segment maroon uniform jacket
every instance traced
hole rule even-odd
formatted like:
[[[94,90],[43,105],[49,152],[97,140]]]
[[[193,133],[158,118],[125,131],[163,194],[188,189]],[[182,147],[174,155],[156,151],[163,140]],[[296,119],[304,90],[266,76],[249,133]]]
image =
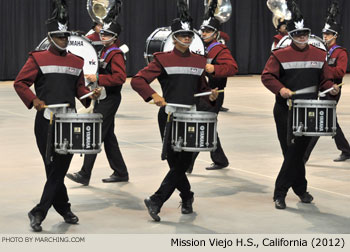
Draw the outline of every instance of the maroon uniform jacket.
[[[292,43],[290,46],[272,51],[271,55],[266,64],[261,77],[264,85],[272,92],[276,95],[276,101],[285,103],[284,100],[279,94],[280,89],[284,87],[288,88],[293,91],[316,85],[322,90],[332,87],[333,85],[331,74],[328,64],[325,62],[326,56],[326,52],[311,45],[307,45],[302,51]],[[317,92],[310,94],[296,95],[292,98],[299,99],[313,99],[317,98]]]
[[[337,85],[341,83],[343,78],[346,73],[348,58],[347,52],[346,49],[337,45],[333,45],[328,51],[327,61],[333,76],[334,81]]]
[[[116,44],[112,44],[112,45],[108,47],[103,49],[101,53],[101,59],[102,61],[100,65],[99,72],[99,76],[98,85],[105,87],[108,95],[109,92],[120,91],[121,87],[125,82],[126,78],[126,72],[124,56],[123,52],[118,48]]]
[[[285,35],[283,35],[280,33],[278,34],[273,37],[274,43],[274,47],[276,47],[279,42]]]
[[[232,56],[229,50],[225,45],[214,40],[206,48],[206,55],[208,64],[213,64],[215,71],[211,74],[207,74],[209,81],[209,86],[212,88],[217,88],[222,89],[226,87],[227,77],[235,75],[238,71],[238,67],[236,62]]]
[[[99,33],[95,32],[93,32],[93,33],[87,36],[86,37],[92,41],[100,41],[101,40],[100,37]]]
[[[83,66],[84,62],[82,58],[70,53],[57,51],[52,46],[48,50],[31,52],[27,61],[19,73],[14,83],[14,88],[26,106],[30,109],[33,105],[33,99],[38,98],[48,104],[70,103],[71,107],[75,107],[75,101],[74,97],[78,98],[88,93],[89,91],[85,86],[83,71]],[[90,99],[85,99],[81,102],[88,107],[90,103]],[[31,91],[30,86],[34,83],[36,84],[34,85],[36,94]]]
[[[194,94],[198,92],[211,91],[205,79],[204,70],[206,63],[205,57],[187,51],[183,53],[174,48],[174,50],[170,52],[155,53],[153,61],[146,67],[138,72],[132,79],[131,84],[132,88],[146,101],[150,101],[152,99],[151,95],[156,93],[149,85],[154,79],[158,78],[163,92],[163,96],[168,103],[172,103],[192,105],[195,104]]]

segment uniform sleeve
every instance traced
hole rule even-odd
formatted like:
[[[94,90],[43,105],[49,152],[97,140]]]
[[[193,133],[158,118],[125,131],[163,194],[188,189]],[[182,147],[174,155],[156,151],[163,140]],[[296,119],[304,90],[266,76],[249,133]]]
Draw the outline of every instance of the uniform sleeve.
[[[85,85],[84,75],[83,70],[82,70],[79,76],[78,80],[76,84],[76,97],[78,98],[90,92],[90,91]],[[86,107],[88,107],[90,105],[91,101],[91,99],[89,98],[87,98],[79,101]]]
[[[112,56],[111,63],[111,68],[112,74],[103,74],[99,75],[98,85],[102,86],[109,87],[115,86],[119,86],[124,84],[126,79],[126,72],[124,59],[122,54],[121,53],[117,53]]]
[[[332,78],[333,80],[333,74],[331,70],[331,68],[325,61],[323,68],[323,70],[321,76],[320,90],[322,91],[328,89],[332,87],[334,83],[333,84]]]
[[[346,73],[348,58],[346,51],[343,50],[342,49],[337,58],[336,65],[335,67],[330,67],[331,72],[332,72],[334,80],[335,79],[339,79],[343,78]]]
[[[273,93],[279,96],[279,92],[281,88],[286,87],[279,81],[280,73],[280,64],[274,55],[272,54],[268,60],[262,73],[261,78],[262,82],[265,86],[267,88]]]
[[[147,66],[141,70],[132,78],[131,83],[132,88],[147,102],[151,100],[152,99],[151,95],[157,92],[150,87],[150,83],[159,76],[160,76],[163,70],[163,68],[159,62],[158,62],[155,57],[154,60]]]
[[[29,87],[33,85],[39,72],[39,67],[32,56],[29,56],[29,57],[27,61],[17,76],[15,80],[14,85],[15,90],[24,103],[27,107],[28,109],[32,108],[33,104],[33,100],[38,97],[32,92],[31,88]]]
[[[216,63],[214,66],[215,71],[214,69],[213,77],[220,78],[228,77],[233,76],[238,72],[238,67],[236,62],[232,56],[229,50],[225,48],[217,55],[216,60],[215,58]]]
[[[205,74],[203,73],[200,78],[199,80],[198,87],[199,93],[211,91],[211,88],[209,86],[207,81],[205,77]],[[211,102],[209,99],[209,95],[200,97],[200,99],[205,101],[212,106],[214,106],[216,102],[216,101]]]

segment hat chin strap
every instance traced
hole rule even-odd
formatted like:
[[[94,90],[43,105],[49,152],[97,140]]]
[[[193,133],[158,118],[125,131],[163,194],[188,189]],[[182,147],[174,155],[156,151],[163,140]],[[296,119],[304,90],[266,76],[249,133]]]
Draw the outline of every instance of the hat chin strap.
[[[67,46],[66,47],[62,47],[57,44],[52,38],[51,34],[49,33],[48,32],[48,36],[51,42],[52,43],[53,43],[55,47],[62,51],[66,51],[67,47],[68,47],[68,43],[67,42]],[[70,37],[68,37],[68,41],[69,42]]]
[[[206,37],[202,37],[203,40],[206,40],[212,37],[214,38],[212,39],[215,39],[214,36],[216,32],[216,30],[214,31],[209,35]],[[216,37],[216,40],[219,36],[219,31]]]
[[[310,33],[308,36],[308,39],[304,42],[297,41],[297,40],[292,37],[294,36],[289,35],[290,37],[293,41],[294,42],[298,44],[308,44],[310,36]]]
[[[100,35],[100,39],[102,43],[110,43],[113,39],[117,37],[117,35],[116,34],[111,37],[111,39],[107,40],[102,40],[102,36],[100,33],[99,37]]]
[[[192,43],[193,39],[192,39],[190,43],[187,43],[181,42],[174,34],[173,37],[177,42],[183,46],[189,47]]]
[[[333,37],[327,40],[324,40],[323,38],[324,43],[328,44],[327,45],[333,40],[337,38],[337,34],[336,34],[332,36]]]

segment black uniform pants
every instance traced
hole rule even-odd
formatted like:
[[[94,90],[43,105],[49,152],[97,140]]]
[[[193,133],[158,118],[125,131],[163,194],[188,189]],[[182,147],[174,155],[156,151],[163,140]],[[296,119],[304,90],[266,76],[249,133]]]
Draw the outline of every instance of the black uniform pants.
[[[193,192],[190,191],[191,187],[188,179],[186,175],[186,171],[191,163],[192,159],[192,152],[174,152],[170,145],[170,139],[167,146],[167,161],[170,169],[163,180],[159,188],[151,197],[152,200],[156,202],[161,207],[165,201],[167,201],[176,188],[180,191],[180,196],[183,201],[189,199],[193,197]],[[158,116],[158,122],[161,136],[163,140],[164,129],[166,125],[167,115],[164,111],[165,111],[163,106],[159,111]]]
[[[217,147],[215,151],[211,151],[210,154],[211,159],[213,162],[214,163],[219,165],[226,166],[230,163],[229,162],[227,158],[221,145],[220,139],[218,133],[217,135]],[[215,107],[210,109],[210,112],[213,112],[217,114],[218,116],[221,107],[223,103],[224,99],[224,93],[219,93],[218,97],[215,104]],[[199,154],[199,152],[194,152],[193,155],[192,159],[192,163],[191,165],[193,166],[197,157]],[[199,110],[202,110],[202,107],[201,109],[199,106]],[[205,109],[203,109],[203,110],[207,110]]]
[[[307,137],[303,136],[294,138],[294,143],[289,145],[287,143],[287,133],[288,107],[286,104],[275,103],[274,110],[274,115],[277,131],[278,137],[281,147],[283,153],[284,159],[282,166],[275,183],[274,200],[277,198],[284,198],[291,186],[293,190],[297,195],[301,195],[306,192],[307,186],[307,181],[305,177],[305,166],[303,160],[307,146],[308,146],[312,137]]]
[[[119,107],[121,100],[121,95],[119,91],[114,93],[109,93],[106,98],[96,103],[94,109],[94,113],[100,113],[103,115],[102,132],[102,140],[104,143],[104,149],[110,166],[113,170],[115,175],[122,177],[128,176],[128,172],[120,150],[116,136],[114,132],[115,122],[115,115]],[[90,178],[97,154],[88,154],[84,156],[84,162],[80,172],[82,176]]]
[[[45,165],[46,177],[47,178],[42,195],[40,201],[31,211],[32,214],[40,214],[44,220],[50,207],[53,206],[58,213],[63,216],[65,214],[70,210],[70,205],[66,187],[64,184],[64,179],[69,167],[73,155],[69,154],[65,155],[61,155],[53,151],[53,160],[50,165]],[[43,117],[43,111],[36,113],[35,124],[35,133],[37,145],[39,149],[41,155],[45,164],[45,157],[48,131],[49,121]]]

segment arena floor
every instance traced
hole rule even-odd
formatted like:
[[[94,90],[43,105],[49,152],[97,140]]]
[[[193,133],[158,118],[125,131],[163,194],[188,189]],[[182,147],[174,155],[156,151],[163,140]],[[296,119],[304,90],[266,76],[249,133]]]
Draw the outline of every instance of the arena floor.
[[[322,137],[315,149],[306,168],[309,185],[308,189],[315,199],[312,204],[302,204],[291,190],[286,198],[287,210],[275,210],[272,198],[275,179],[282,162],[282,156],[276,133],[272,112],[274,97],[260,82],[260,76],[238,76],[230,78],[225,93],[225,107],[230,108],[229,112],[219,114],[218,128],[222,144],[230,162],[230,166],[224,170],[210,171],[203,169],[211,163],[209,153],[201,153],[189,178],[195,193],[194,214],[182,215],[178,207],[180,199],[177,192],[164,204],[160,214],[162,221],[157,223],[150,219],[142,200],[153,193],[158,187],[168,169],[167,164],[160,159],[161,143],[157,123],[157,107],[146,103],[131,89],[128,78],[122,92],[123,99],[116,118],[116,134],[130,174],[130,181],[126,183],[103,184],[100,179],[110,176],[111,172],[104,152],[98,156],[89,187],[81,186],[66,178],[66,182],[73,212],[80,217],[79,225],[68,225],[52,208],[43,224],[43,233],[52,234],[142,234],[150,233],[165,234],[212,234],[216,233],[247,234],[282,234],[333,233],[350,234],[350,160],[338,163],[332,161],[340,154],[331,137]],[[39,201],[45,180],[45,174],[43,164],[35,143],[33,128],[35,111],[27,109],[15,93],[11,82],[1,82],[0,87],[0,151],[2,159],[0,182],[0,234],[22,234],[31,233],[27,212]],[[346,136],[350,139],[350,88],[345,85],[340,103],[337,108],[339,121]],[[73,159],[69,172],[75,172],[79,170],[84,159],[77,154]],[[344,82],[350,84],[350,76],[346,75]],[[159,88],[157,83],[152,85]]]

